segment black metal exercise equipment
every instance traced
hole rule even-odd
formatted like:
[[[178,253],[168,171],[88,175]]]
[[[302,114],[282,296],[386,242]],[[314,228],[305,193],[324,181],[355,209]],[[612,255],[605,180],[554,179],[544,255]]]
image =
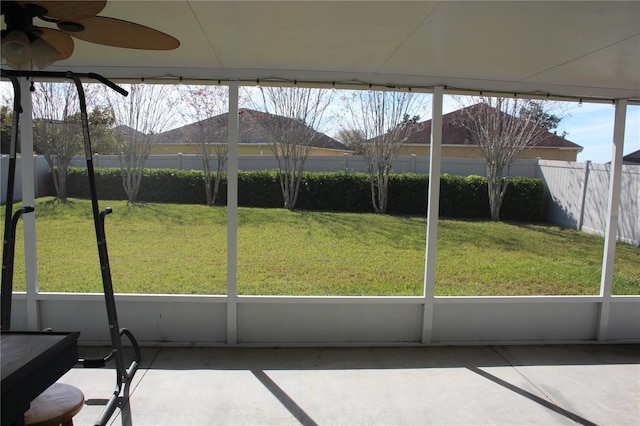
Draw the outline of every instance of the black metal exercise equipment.
[[[13,216],[13,205],[17,151],[17,139],[19,124],[19,117],[22,112],[20,86],[17,77],[9,76],[15,93],[14,97],[9,160],[7,182],[5,218],[3,240],[3,251],[1,285],[1,299],[0,304],[1,322],[0,326],[2,330],[9,330],[11,321],[11,308],[13,285],[13,277],[15,246],[15,235],[18,222],[22,214],[35,211],[33,206],[26,206],[18,209]]]
[[[11,218],[15,169],[15,156],[19,117],[21,110],[19,77],[38,78],[69,79],[73,81],[78,92],[83,137],[95,230],[111,341],[111,351],[105,358],[79,359],[78,362],[86,368],[96,368],[105,367],[108,362],[114,361],[116,368],[116,388],[107,400],[98,400],[106,405],[95,424],[105,426],[117,408],[123,410],[128,407],[131,383],[141,360],[141,353],[139,345],[133,334],[128,329],[119,327],[106,241],[104,222],[106,216],[113,211],[109,206],[100,212],[97,194],[85,94],[81,79],[92,79],[101,82],[124,96],[128,96],[128,92],[102,76],[92,73],[55,72],[41,71],[13,71],[2,69],[1,76],[12,81],[15,93],[14,104],[14,113],[12,125],[12,144],[9,171],[6,218],[5,228],[2,279],[2,330],[10,329],[10,321],[14,246],[15,248],[15,229],[20,215],[35,210],[30,206],[20,208]],[[133,348],[133,359],[127,368],[122,347],[122,336],[126,336]]]

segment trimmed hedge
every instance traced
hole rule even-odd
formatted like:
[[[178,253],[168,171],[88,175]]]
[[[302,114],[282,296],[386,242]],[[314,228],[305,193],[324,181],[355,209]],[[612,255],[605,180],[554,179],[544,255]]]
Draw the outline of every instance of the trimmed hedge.
[[[545,202],[546,201],[544,184],[542,179],[532,179],[520,177],[511,178],[500,211],[500,217],[502,220],[523,222],[540,222],[544,220]]]
[[[304,210],[355,212],[373,212],[368,175],[364,173],[330,172],[306,172],[301,185],[296,209]],[[155,202],[193,204],[206,204],[203,172],[171,169],[145,169],[137,201],[142,202]],[[441,176],[440,199],[440,216],[452,218],[473,218],[486,219],[490,217],[486,178],[481,176],[454,176],[445,174]],[[544,221],[545,194],[542,180],[517,177],[511,179],[501,210],[501,219],[509,221],[534,222]],[[427,203],[428,175],[407,173],[390,175],[387,213],[392,214],[425,216]],[[277,170],[267,171],[239,171],[238,176],[239,193],[238,200],[239,205],[249,207],[280,208],[283,204]],[[126,199],[119,168],[100,168],[95,170],[97,191],[100,199]],[[67,181],[69,197],[90,198],[86,168],[70,168]],[[227,175],[222,175],[216,205],[226,205]]]
[[[173,169],[145,169],[141,182],[137,200],[141,202],[161,202],[184,204],[206,204],[203,173],[199,171],[189,171]],[[95,168],[96,187],[98,198],[106,200],[126,200],[127,196],[124,190],[120,168]],[[67,180],[69,197],[90,198],[90,193],[87,170],[83,168],[69,168]]]
[[[441,176],[440,216],[445,217],[470,218],[490,218],[490,211],[488,199],[487,180],[485,177],[474,175],[464,177],[445,174]]]
[[[333,172],[306,172],[301,185],[296,207],[302,210],[359,212],[372,212],[372,208],[368,175],[361,173]],[[279,207],[283,205],[282,196],[278,191]]]

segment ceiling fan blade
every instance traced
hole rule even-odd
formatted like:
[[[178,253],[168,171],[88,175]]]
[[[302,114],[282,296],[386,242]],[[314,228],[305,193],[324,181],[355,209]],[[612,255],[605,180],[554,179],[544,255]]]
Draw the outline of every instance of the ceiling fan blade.
[[[60,56],[57,60],[61,60],[69,58],[73,52],[74,48],[74,43],[72,38],[66,33],[62,31],[54,29],[48,28],[38,28],[42,33],[41,38],[52,46],[56,50],[59,52]]]
[[[46,13],[43,13],[44,16],[64,21],[73,21],[94,16],[101,12],[104,8],[106,4],[106,0],[98,1],[57,1],[19,0],[18,3],[28,10],[30,4],[46,9]]]
[[[85,29],[77,32],[68,32],[68,34],[76,38],[89,42],[116,47],[124,48],[148,50],[171,50],[179,47],[180,43],[176,38],[157,30],[138,24],[118,19],[98,16],[82,19],[73,22],[83,25]]]

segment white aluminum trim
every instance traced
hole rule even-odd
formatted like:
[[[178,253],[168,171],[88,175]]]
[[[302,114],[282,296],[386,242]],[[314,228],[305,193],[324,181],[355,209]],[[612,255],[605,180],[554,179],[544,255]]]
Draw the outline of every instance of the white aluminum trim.
[[[425,300],[420,296],[327,296],[246,296],[240,295],[238,298],[238,303],[247,304],[310,304],[310,303],[317,304],[422,304]]]

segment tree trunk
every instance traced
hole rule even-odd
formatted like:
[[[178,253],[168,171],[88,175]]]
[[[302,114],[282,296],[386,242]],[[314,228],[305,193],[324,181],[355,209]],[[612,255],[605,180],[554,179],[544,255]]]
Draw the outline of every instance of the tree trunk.
[[[378,178],[378,214],[385,214],[387,206],[388,184],[388,176],[385,170],[380,170],[379,167]]]
[[[501,198],[498,193],[497,195],[494,191],[493,193],[489,193],[490,204],[491,218],[492,221],[500,221],[500,210],[502,202]]]
[[[210,172],[205,174],[205,189],[207,206],[213,206],[214,202],[214,192],[212,186],[212,179],[211,174]]]
[[[501,191],[501,173],[502,171],[500,167],[494,164],[488,164],[487,169],[488,173],[487,174],[488,192],[491,220],[496,221],[500,221],[500,210],[502,202]]]
[[[212,206],[214,202],[214,197],[212,189],[212,174],[211,169],[209,165],[209,160],[207,156],[203,156],[203,161],[204,177],[206,200],[207,206]]]
[[[58,175],[58,181],[57,190],[58,198],[62,201],[67,201],[67,187],[66,183],[67,173],[67,168],[59,168],[56,174]]]

